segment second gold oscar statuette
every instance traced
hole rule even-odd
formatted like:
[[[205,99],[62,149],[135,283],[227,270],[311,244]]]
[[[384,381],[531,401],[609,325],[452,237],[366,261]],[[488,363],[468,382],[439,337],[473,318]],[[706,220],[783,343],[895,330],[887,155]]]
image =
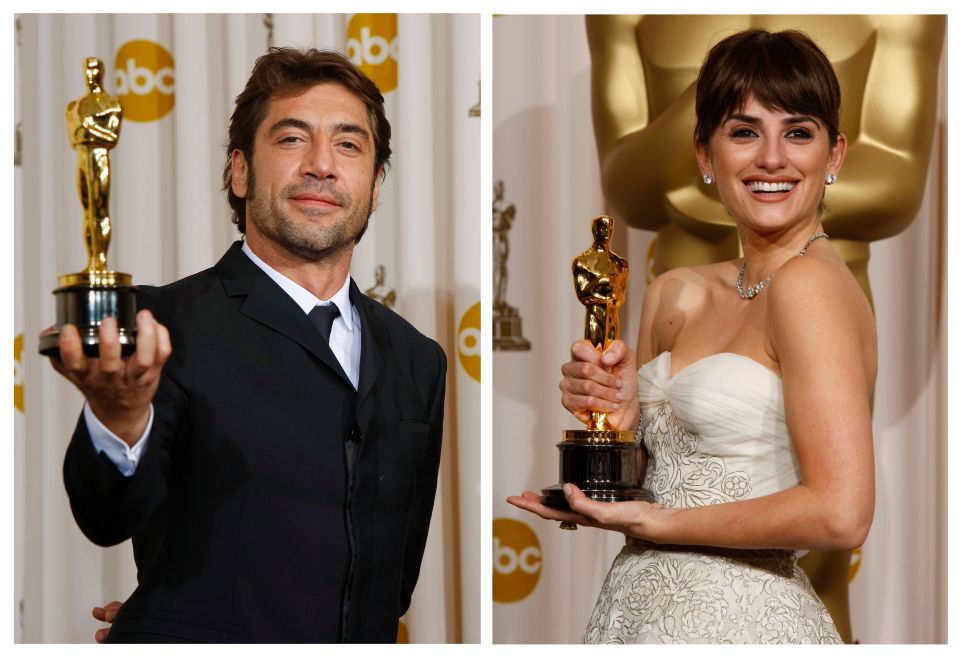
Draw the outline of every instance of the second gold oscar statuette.
[[[648,490],[638,487],[636,461],[637,449],[641,447],[633,431],[616,430],[610,426],[605,413],[595,411],[590,413],[588,426],[584,429],[565,430],[559,444],[560,480],[558,484],[542,489],[542,500],[545,505],[560,509],[569,509],[563,490],[564,483],[573,483],[593,500],[614,502],[636,500],[653,501],[653,496]],[[593,245],[573,260],[574,282],[578,298],[586,309],[584,338],[602,352],[619,336],[619,310],[625,299],[629,269],[627,262],[609,249],[614,225],[611,217],[601,215],[592,220]]]

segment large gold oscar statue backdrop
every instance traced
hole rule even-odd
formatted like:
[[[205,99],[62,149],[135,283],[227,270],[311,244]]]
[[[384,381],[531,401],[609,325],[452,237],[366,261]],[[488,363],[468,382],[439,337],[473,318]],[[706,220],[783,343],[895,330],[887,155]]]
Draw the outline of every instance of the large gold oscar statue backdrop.
[[[841,254],[872,302],[867,270],[871,242],[896,235],[910,225],[922,200],[935,125],[938,69],[946,22],[942,16],[592,16],[585,19],[592,62],[592,104],[603,191],[613,216],[631,226],[657,232],[654,265],[657,274],[679,266],[692,266],[734,259],[740,255],[736,228],[720,204],[716,189],[702,183],[693,149],[695,78],[709,48],[731,33],[752,27],[770,30],[797,29],[809,34],[824,50],[834,65],[842,90],[841,129],[850,144],[840,181],[827,192],[823,225],[835,249]],[[812,553],[801,561],[831,612],[845,640],[851,641],[848,596],[849,552]]]

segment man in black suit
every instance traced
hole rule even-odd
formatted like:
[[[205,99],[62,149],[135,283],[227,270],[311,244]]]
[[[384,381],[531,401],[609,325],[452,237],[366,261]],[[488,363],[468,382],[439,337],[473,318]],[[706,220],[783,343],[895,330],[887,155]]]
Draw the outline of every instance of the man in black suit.
[[[132,537],[140,584],[118,613],[109,634],[110,642],[392,642],[418,576],[434,499],[440,452],[446,362],[441,348],[394,313],[363,295],[348,275],[352,252],[367,226],[390,155],[390,131],[378,88],[339,53],[272,48],[256,65],[231,118],[224,182],[243,241],[235,243],[214,267],[164,287],[139,288],[137,351],[122,361],[115,322],[103,321],[99,358],[84,358],[76,329],[64,327],[55,368],[80,388],[87,401],[65,457],[64,478],[74,516],[82,531],[98,545],[113,545]]]

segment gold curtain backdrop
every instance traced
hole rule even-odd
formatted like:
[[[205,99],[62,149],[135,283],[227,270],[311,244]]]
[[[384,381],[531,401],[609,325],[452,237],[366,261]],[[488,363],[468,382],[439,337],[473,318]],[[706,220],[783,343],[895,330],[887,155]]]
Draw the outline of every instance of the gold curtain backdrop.
[[[480,641],[479,513],[479,354],[467,343],[479,327],[479,190],[480,123],[470,111],[479,101],[480,15],[380,14],[219,14],[15,15],[14,102],[17,140],[21,145],[15,167],[14,276],[15,389],[14,482],[14,638],[16,642],[90,643],[99,624],[90,617],[91,607],[127,597],[137,584],[130,543],[102,550],[85,539],[72,521],[61,477],[63,455],[83,398],[37,354],[37,334],[54,321],[56,277],[83,267],[82,212],[75,185],[76,157],[68,142],[63,108],[84,92],[83,61],[96,56],[106,64],[105,88],[124,103],[125,120],[119,144],[112,152],[111,216],[115,234],[109,251],[111,268],[131,273],[135,284],[164,284],[213,265],[237,236],[220,183],[229,115],[257,57],[270,45],[340,49],[380,86],[394,135],[392,167],[381,187],[380,205],[353,257],[351,274],[361,289],[374,288],[376,268],[383,267],[385,285],[395,293],[394,309],[444,348],[448,358],[447,399],[440,481],[424,563],[410,610],[402,619],[399,639],[416,643]]]
[[[493,642],[498,643],[562,643],[579,641],[609,565],[623,543],[622,536],[592,530],[564,531],[505,503],[505,497],[525,489],[537,490],[558,481],[556,444],[563,429],[579,427],[559,404],[559,365],[569,358],[569,344],[583,335],[583,308],[576,300],[570,278],[570,261],[590,244],[590,219],[599,213],[617,214],[603,196],[591,108],[591,58],[583,16],[498,16],[493,19],[493,184],[501,185],[502,199],[494,207],[494,225],[508,206],[511,214],[505,299],[518,313],[530,350],[493,350],[493,473],[492,500]],[[855,552],[848,572],[853,639],[866,643],[939,643],[947,640],[946,463],[946,298],[945,259],[946,211],[946,56],[939,62],[939,96],[931,101],[936,123],[922,203],[910,226],[895,236],[871,243],[869,269],[877,322],[880,364],[874,403],[877,498],[874,522],[865,544]],[[618,219],[613,250],[627,259],[633,272],[621,321],[622,336],[632,343],[636,338],[645,288],[654,276],[655,233],[630,227]],[[625,178],[673,161],[676,153],[651,150],[645,163],[621,171]],[[692,151],[692,118],[690,132],[668,147]],[[636,57],[636,35],[629,35],[619,46]],[[892,73],[871,69],[870,85]],[[777,16],[778,30],[792,27],[790,17]],[[879,60],[874,67],[899,65]],[[696,71],[701,55],[687,67]]]

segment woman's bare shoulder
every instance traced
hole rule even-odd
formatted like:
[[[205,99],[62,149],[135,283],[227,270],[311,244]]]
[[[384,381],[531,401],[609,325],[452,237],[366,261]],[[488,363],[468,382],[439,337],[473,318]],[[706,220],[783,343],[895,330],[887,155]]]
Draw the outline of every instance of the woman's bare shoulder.
[[[782,266],[770,288],[768,322],[775,352],[805,344],[811,351],[815,350],[828,357],[836,350],[859,353],[871,379],[876,373],[876,327],[872,309],[863,291],[846,265],[834,251],[822,251],[808,254],[804,257],[794,257]]]
[[[872,320],[872,311],[865,295],[848,267],[833,250],[816,253],[809,253],[804,257],[793,257],[784,264],[776,274],[776,282],[770,289],[772,305],[782,308],[786,304],[812,304],[816,306],[840,306],[857,315],[868,314]]]
[[[663,273],[656,277],[648,287],[647,294],[655,297],[658,306],[663,301],[672,306],[686,306],[701,304],[708,295],[731,284],[735,278],[737,269],[733,261],[690,267],[679,267]]]
[[[724,279],[729,279],[730,270],[736,273],[735,263],[731,261],[688,267],[678,267],[665,272],[657,276],[651,284],[651,288],[656,286],[661,288],[671,284],[679,284],[697,289],[706,289],[723,283]]]
[[[647,287],[640,332],[640,351],[650,357],[671,348],[676,339],[680,329],[690,317],[698,316],[710,303],[710,299],[723,289],[724,283],[729,287],[735,278],[736,270],[732,262],[700,266],[675,268],[660,275]]]

